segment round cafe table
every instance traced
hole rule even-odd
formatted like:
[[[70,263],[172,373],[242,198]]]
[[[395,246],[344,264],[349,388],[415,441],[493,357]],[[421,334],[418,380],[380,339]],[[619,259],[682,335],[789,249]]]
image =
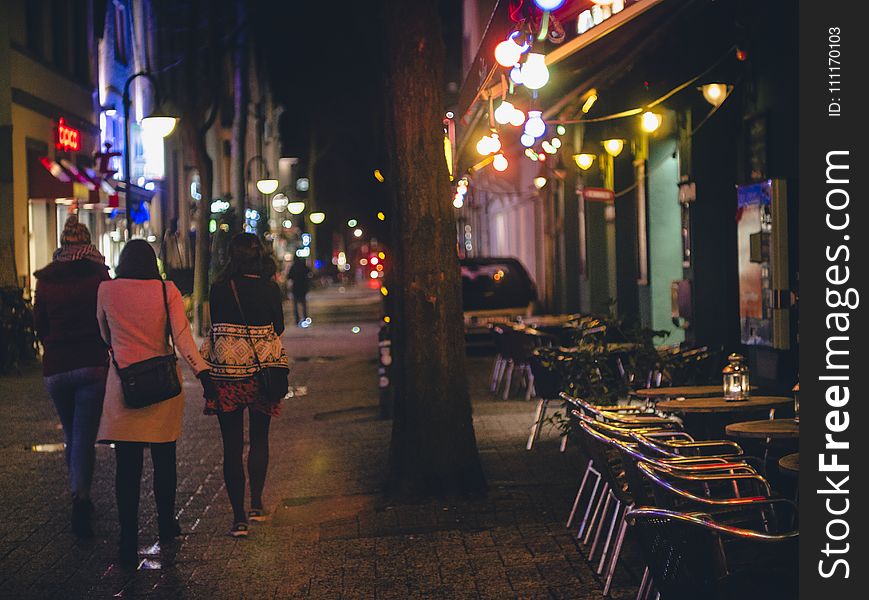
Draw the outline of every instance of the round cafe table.
[[[719,396],[722,392],[722,385],[717,385],[676,386],[653,388],[647,388],[632,390],[630,394],[641,399],[654,400],[674,398],[693,398],[712,397]],[[752,386],[751,390],[756,390],[757,386]]]
[[[721,396],[714,397],[678,398],[658,402],[655,407],[662,412],[681,414],[687,431],[699,439],[722,439],[725,434],[725,426],[735,421],[753,417],[757,418],[768,417],[771,411],[778,407],[792,405],[793,399],[788,397],[772,396],[751,396],[748,400],[736,402],[727,401]]]
[[[796,439],[799,435],[799,424],[793,419],[766,419],[762,420],[757,420],[733,423],[726,426],[725,431],[728,436],[740,438],[760,438],[769,440],[776,439]]]
[[[778,462],[780,472],[791,475],[797,475],[799,472],[799,453],[793,453],[783,456]]]

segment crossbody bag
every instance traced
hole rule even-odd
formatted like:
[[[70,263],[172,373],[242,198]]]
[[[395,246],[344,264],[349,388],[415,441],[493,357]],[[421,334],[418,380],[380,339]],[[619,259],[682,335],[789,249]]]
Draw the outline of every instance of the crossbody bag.
[[[165,332],[173,354],[158,356],[131,364],[124,368],[120,368],[110,347],[111,360],[118,373],[121,382],[124,402],[127,407],[133,409],[138,409],[153,405],[177,396],[181,393],[181,384],[177,371],[177,359],[171,327],[171,323],[165,282],[161,280],[163,301],[166,317],[166,327]]]

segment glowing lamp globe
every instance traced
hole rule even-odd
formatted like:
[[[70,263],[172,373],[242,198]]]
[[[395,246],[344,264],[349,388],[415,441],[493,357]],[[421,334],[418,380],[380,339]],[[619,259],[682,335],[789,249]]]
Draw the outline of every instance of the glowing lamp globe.
[[[583,153],[581,154],[577,154],[573,156],[574,160],[579,168],[583,170],[588,170],[592,165],[596,157],[592,154]]]
[[[257,181],[256,186],[260,193],[267,195],[274,193],[277,189],[279,185],[279,181],[276,179],[262,179]]]
[[[325,214],[322,212],[312,212],[309,216],[310,221],[314,224],[320,224],[324,222],[325,218]]]
[[[287,208],[290,213],[294,215],[301,214],[305,209],[305,203],[300,201],[293,201],[288,204]]]
[[[453,201],[453,206],[458,209],[462,208],[464,203],[463,199],[460,197],[455,197]]]
[[[512,33],[508,38],[497,45],[494,52],[496,62],[502,66],[506,67],[510,67],[516,64],[519,60],[523,52],[527,50],[527,46],[523,48],[514,42],[515,38],[519,35],[518,31]]]
[[[663,119],[662,115],[649,111],[642,113],[641,120],[641,124],[643,131],[650,133],[654,132],[661,126]]]
[[[723,102],[727,95],[728,87],[726,84],[716,83],[712,83],[701,86],[701,90],[705,100],[714,106],[718,106]]]
[[[551,11],[556,10],[564,4],[565,0],[534,0],[535,5],[542,10],[547,11]],[[613,0],[608,0],[610,4]]]
[[[515,127],[519,127],[523,125],[525,121],[525,114],[522,110],[518,109],[514,109],[509,121],[509,124]]]
[[[493,160],[493,167],[496,171],[503,172],[508,168],[509,164],[507,159],[504,155],[499,153],[500,154],[496,154]]]
[[[620,139],[608,139],[603,142],[604,148],[609,155],[613,157],[617,157],[622,151],[624,146],[624,140]]]
[[[526,133],[520,137],[520,141],[525,147],[529,148],[535,144],[536,138]]]
[[[284,194],[276,194],[272,199],[272,203],[273,207],[276,212],[283,212],[286,210],[289,203],[288,197]]]
[[[175,127],[177,122],[177,118],[169,116],[157,115],[153,115],[142,119],[141,124],[142,128],[149,134],[157,135],[164,138],[171,134]]]
[[[502,125],[509,124],[516,110],[512,103],[505,100],[494,110],[494,118],[496,122]]]
[[[545,55],[537,53],[529,53],[521,68],[521,77],[523,85],[530,89],[535,90],[539,89],[546,85],[549,79],[549,71],[545,63]]]
[[[512,82],[516,85],[522,85],[523,83],[522,76],[521,67],[517,65],[512,68],[510,72],[510,78]]]
[[[547,178],[543,176],[539,176],[534,178],[533,182],[534,186],[538,189],[542,189],[547,183]]]
[[[528,111],[528,119],[525,124],[524,133],[538,139],[545,133],[546,127],[545,123],[542,118],[542,111]]]

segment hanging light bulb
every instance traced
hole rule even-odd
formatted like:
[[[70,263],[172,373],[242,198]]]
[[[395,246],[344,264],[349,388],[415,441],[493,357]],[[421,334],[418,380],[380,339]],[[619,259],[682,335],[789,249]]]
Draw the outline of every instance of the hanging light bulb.
[[[309,216],[311,222],[315,224],[320,224],[324,222],[325,218],[325,213],[321,212],[312,212]]]
[[[493,166],[496,171],[503,172],[508,168],[509,164],[507,158],[503,154],[499,153],[500,154],[496,154],[493,160]]]
[[[501,149],[502,145],[500,141],[498,133],[492,133],[489,137],[489,154],[493,154],[499,152]]]
[[[579,168],[583,170],[588,170],[592,165],[595,159],[595,155],[586,153],[581,153],[573,156],[573,158]]]
[[[649,111],[643,113],[641,119],[642,129],[646,132],[651,133],[657,130],[661,126],[663,119],[662,115]]]
[[[534,186],[538,189],[542,189],[547,183],[547,178],[543,176],[539,176],[534,178],[533,182]]]
[[[510,101],[503,100],[494,112],[494,118],[496,122],[502,125],[505,125],[509,123],[516,109]]]
[[[516,43],[515,39],[520,35],[520,31],[513,31],[508,38],[497,45],[494,52],[496,62],[502,66],[506,67],[510,67],[519,62],[522,53],[528,50],[529,45],[525,44],[521,46]]]
[[[541,145],[541,146],[544,151],[545,152],[549,154],[554,154],[558,151],[557,150],[549,141],[544,140]]]
[[[559,149],[562,145],[561,139],[556,137],[551,140],[551,144],[554,148]]]
[[[604,148],[609,155],[613,157],[617,157],[622,151],[624,146],[624,140],[620,139],[608,139],[603,142]]]
[[[723,102],[727,95],[728,91],[728,87],[726,84],[716,83],[704,84],[701,89],[704,99],[712,105],[717,107]]]
[[[288,211],[292,214],[297,215],[302,213],[305,209],[305,203],[301,201],[292,201],[294,202],[289,202],[288,207]]]
[[[510,74],[510,78],[514,85],[522,85],[523,83],[521,68],[518,64],[511,69]]]
[[[265,195],[268,195],[276,191],[279,186],[279,181],[276,179],[272,179],[269,178],[265,179],[261,179],[256,182],[256,187],[258,191]]]
[[[596,93],[591,93],[588,97],[580,110],[586,115],[591,109],[595,103],[597,101],[598,97]]]
[[[565,135],[567,130],[564,126],[564,125],[559,124],[556,129],[557,134],[560,135]]]
[[[502,146],[497,133],[494,133],[490,136],[484,136],[477,142],[476,148],[479,154],[486,156],[499,151]]]
[[[517,127],[522,126],[525,121],[525,114],[522,110],[518,109],[514,109],[509,121],[510,125]]]
[[[545,62],[545,55],[537,53],[529,53],[521,68],[521,77],[523,85],[530,89],[535,90],[542,88],[549,81],[549,72]]]
[[[453,206],[457,209],[459,209],[463,207],[464,203],[464,201],[462,197],[455,197],[453,201]]]
[[[538,139],[545,133],[546,127],[545,123],[542,118],[542,111],[528,111],[528,119],[525,124],[524,133]]]
[[[541,10],[548,11],[553,11],[558,9],[564,4],[565,0],[534,0],[534,2]]]
[[[529,148],[535,144],[536,138],[533,136],[526,133],[520,137],[520,141],[522,145]]]

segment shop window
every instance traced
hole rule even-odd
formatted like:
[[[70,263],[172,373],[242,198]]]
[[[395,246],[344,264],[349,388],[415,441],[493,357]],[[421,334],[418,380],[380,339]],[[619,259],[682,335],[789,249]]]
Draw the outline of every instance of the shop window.
[[[126,66],[129,60],[128,56],[129,50],[129,34],[127,14],[125,5],[115,1],[114,6],[114,43],[115,57],[116,61]]]

